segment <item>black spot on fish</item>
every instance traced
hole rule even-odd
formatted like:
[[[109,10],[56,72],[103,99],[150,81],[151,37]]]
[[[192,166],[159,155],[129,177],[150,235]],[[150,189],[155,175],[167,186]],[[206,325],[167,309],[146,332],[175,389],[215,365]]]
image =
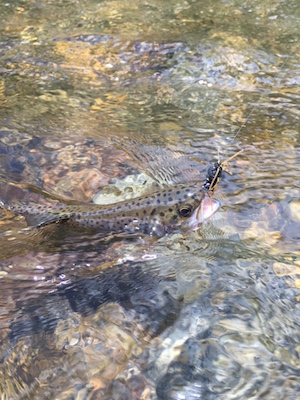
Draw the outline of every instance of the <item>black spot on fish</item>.
[[[164,192],[163,197],[166,197],[168,195],[165,193]]]
[[[131,201],[133,202],[130,204],[135,205],[135,201]]]
[[[143,213],[146,214],[147,212],[148,211],[144,210]]]
[[[172,216],[172,219],[175,220],[178,218],[176,214]]]
[[[171,212],[174,210],[170,208],[169,209],[168,211]]]
[[[164,217],[165,216],[164,212],[160,212],[160,216]]]
[[[153,216],[155,214],[156,210],[155,208],[151,211],[150,216]]]
[[[177,195],[181,193],[180,192],[179,189],[176,193]]]
[[[157,197],[160,197],[162,195],[159,193],[158,192]]]
[[[173,201],[173,198],[171,197],[168,198],[169,201]]]
[[[162,203],[161,202],[159,199],[155,202],[158,204]]]
[[[139,213],[137,211],[135,215],[138,217]]]
[[[150,201],[146,201],[148,202],[145,204],[150,205]]]
[[[186,193],[184,196],[184,199],[187,199],[188,197],[188,195]]]
[[[140,206],[140,202],[139,202],[135,205]]]

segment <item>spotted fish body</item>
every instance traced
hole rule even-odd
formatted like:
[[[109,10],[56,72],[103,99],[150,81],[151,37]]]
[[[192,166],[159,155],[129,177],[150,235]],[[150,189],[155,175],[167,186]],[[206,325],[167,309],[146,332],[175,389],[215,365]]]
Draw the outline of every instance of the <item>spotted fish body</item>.
[[[170,189],[162,189],[147,195],[108,205],[89,204],[69,205],[60,203],[53,205],[40,205],[35,203],[31,203],[26,205],[20,203],[14,204],[4,205],[7,209],[24,216],[29,225],[41,226],[56,222],[65,221],[86,228],[92,228],[105,234],[111,233],[122,232],[135,233],[139,232],[161,237],[167,233],[181,230],[196,229],[200,223],[207,219],[220,207],[220,203],[215,200],[208,199],[203,190],[199,185],[177,185]]]

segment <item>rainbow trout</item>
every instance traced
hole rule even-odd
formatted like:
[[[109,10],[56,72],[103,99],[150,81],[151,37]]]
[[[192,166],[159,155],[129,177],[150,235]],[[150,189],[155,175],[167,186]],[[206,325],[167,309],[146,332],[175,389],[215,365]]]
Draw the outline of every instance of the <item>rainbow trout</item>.
[[[41,227],[48,224],[64,222],[85,228],[91,228],[104,234],[125,232],[130,234],[137,233],[143,233],[160,237],[169,233],[183,230],[196,230],[198,226],[206,220],[219,209],[220,205],[219,201],[209,198],[199,184],[190,186],[184,185],[178,185],[168,189],[161,189],[147,195],[109,205],[87,204],[67,204],[59,203],[51,205],[42,205],[35,203],[24,204],[7,201],[0,196],[0,206],[13,212],[24,216],[29,226]]]

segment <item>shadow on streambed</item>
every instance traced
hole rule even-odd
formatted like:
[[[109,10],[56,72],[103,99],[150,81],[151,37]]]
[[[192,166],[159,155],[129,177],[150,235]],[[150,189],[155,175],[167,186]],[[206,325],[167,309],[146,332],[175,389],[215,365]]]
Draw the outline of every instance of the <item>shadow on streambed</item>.
[[[22,309],[22,313],[10,326],[10,339],[13,346],[22,337],[39,333],[52,334],[57,326],[58,321],[67,319],[70,312],[75,312],[83,316],[93,315],[100,306],[105,303],[117,303],[126,311],[133,311],[137,322],[141,323],[144,329],[154,336],[159,334],[176,320],[182,305],[180,300],[174,298],[167,289],[175,283],[168,277],[169,282],[163,281],[155,274],[150,271],[142,264],[135,264],[127,262],[122,265],[105,270],[95,278],[81,279],[71,284],[58,287],[57,292],[41,297],[29,300],[28,305],[25,300],[16,303],[18,309]]]

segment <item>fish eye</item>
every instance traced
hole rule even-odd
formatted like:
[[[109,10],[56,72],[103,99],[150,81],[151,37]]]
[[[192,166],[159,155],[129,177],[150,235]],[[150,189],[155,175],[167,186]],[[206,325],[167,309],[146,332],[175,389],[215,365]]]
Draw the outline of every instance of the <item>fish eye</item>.
[[[181,207],[180,207],[178,211],[179,215],[185,217],[191,216],[190,215],[192,211],[192,207],[189,205],[185,205]]]

